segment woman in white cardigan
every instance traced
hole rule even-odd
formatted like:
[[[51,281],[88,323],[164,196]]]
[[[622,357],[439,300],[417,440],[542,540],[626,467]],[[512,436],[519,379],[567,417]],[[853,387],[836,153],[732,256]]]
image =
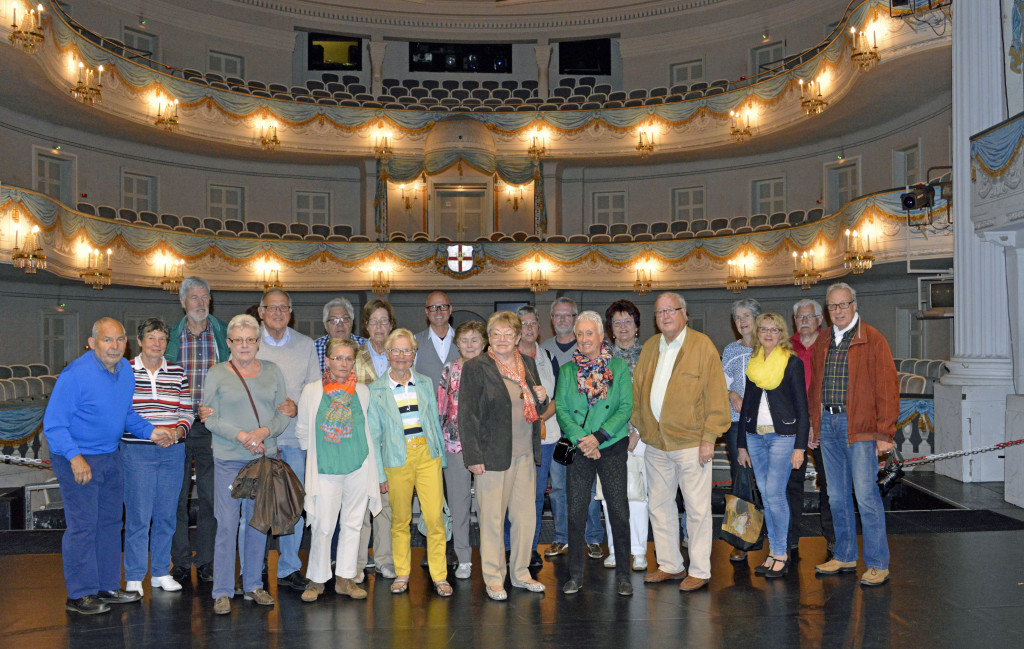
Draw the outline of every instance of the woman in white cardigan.
[[[307,452],[305,475],[305,502],[306,522],[311,528],[311,544],[306,575],[309,582],[302,596],[302,601],[313,602],[321,595],[330,576],[331,541],[336,526],[340,524],[335,566],[335,592],[356,599],[365,599],[368,593],[355,582],[360,530],[366,508],[375,514],[381,510],[380,483],[386,479],[379,476],[372,438],[365,424],[369,395],[368,387],[356,382],[354,368],[357,346],[349,340],[331,338],[325,351],[325,369],[322,380],[305,385],[299,400],[296,433],[301,448]]]

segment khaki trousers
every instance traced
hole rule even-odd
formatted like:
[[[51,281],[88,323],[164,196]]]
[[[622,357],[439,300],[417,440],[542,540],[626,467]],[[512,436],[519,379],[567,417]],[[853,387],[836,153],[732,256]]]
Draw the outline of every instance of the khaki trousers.
[[[503,588],[506,571],[504,548],[504,521],[507,512],[511,526],[510,535],[510,573],[513,584],[520,584],[532,580],[529,567],[536,522],[535,502],[532,497],[536,490],[536,468],[532,453],[513,458],[507,471],[489,471],[475,477],[480,531],[480,553],[483,578],[486,586],[494,588]]]

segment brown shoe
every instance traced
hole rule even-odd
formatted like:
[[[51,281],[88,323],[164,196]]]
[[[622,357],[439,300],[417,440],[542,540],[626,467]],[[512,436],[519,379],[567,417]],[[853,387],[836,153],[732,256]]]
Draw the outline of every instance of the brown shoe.
[[[230,598],[226,596],[220,596],[215,600],[215,604],[213,610],[215,614],[222,615],[230,613],[231,609],[231,605]]]
[[[815,567],[815,572],[819,574],[830,575],[841,573],[846,573],[855,572],[857,567],[857,561],[847,562],[843,562],[833,558],[824,564],[820,564]]]
[[[658,570],[646,574],[644,578],[644,583],[658,583],[671,580],[680,580],[686,578],[686,572],[684,571],[677,573],[668,573],[659,568]]]
[[[730,554],[729,558],[730,562],[737,563],[745,562],[747,558],[747,552],[734,547]]]
[[[889,579],[889,570],[885,569],[870,568],[862,576],[860,583],[865,586],[879,586],[885,584]]]
[[[367,591],[355,584],[354,580],[337,577],[335,580],[335,592],[340,595],[345,595],[353,599],[365,599],[367,596]]]
[[[275,606],[275,601],[264,588],[258,588],[258,589],[244,593],[244,600],[248,601],[252,601],[257,604],[263,606]]]
[[[314,602],[325,590],[324,584],[308,581],[305,589],[301,596],[301,600],[305,602]]]
[[[709,580],[692,576],[687,576],[682,582],[679,587],[680,591],[690,592],[698,590],[704,587],[708,584]]]

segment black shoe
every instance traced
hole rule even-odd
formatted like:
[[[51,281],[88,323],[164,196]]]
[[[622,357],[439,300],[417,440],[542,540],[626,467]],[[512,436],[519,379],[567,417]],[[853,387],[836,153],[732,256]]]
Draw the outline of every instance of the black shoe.
[[[562,589],[564,594],[570,595],[576,593],[582,589],[582,584],[579,580],[570,578],[569,580],[565,582]]]
[[[88,595],[81,598],[75,599],[68,598],[66,602],[66,610],[78,613],[85,615],[90,615],[104,613],[110,611],[110,607],[96,596],[92,595]]]
[[[197,567],[197,575],[198,579],[202,582],[213,582],[214,577],[214,573],[212,563]]]
[[[143,597],[137,592],[131,592],[120,589],[115,590],[101,590],[98,594],[98,599],[102,602],[108,604],[125,604],[139,601]]]
[[[180,565],[175,565],[169,572],[170,576],[176,581],[185,585],[191,583],[191,566]]]
[[[532,552],[530,561],[529,568],[543,568],[543,561],[540,555],[537,551]]]
[[[788,574],[790,561],[789,559],[784,560],[774,559],[773,557],[771,568],[764,574],[765,578],[781,578]]]
[[[602,548],[600,544],[596,543],[591,543],[587,545],[587,554],[589,558],[594,559],[601,559],[605,556]]]
[[[617,586],[617,593],[622,596],[633,596],[633,588],[630,582],[626,579],[620,579]]]
[[[295,571],[285,577],[279,577],[277,580],[278,585],[287,586],[292,589],[301,592],[305,591],[307,584],[307,580],[303,577],[299,571]]]

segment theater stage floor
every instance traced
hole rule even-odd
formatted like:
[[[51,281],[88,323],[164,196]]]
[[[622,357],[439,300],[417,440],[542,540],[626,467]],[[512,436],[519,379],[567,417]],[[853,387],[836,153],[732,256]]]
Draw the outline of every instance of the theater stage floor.
[[[370,599],[361,603],[334,595],[332,589],[316,604],[303,604],[295,591],[279,592],[275,583],[267,589],[279,600],[274,608],[259,607],[235,597],[231,615],[213,616],[209,584],[191,584],[179,593],[149,592],[141,603],[117,607],[109,614],[87,617],[65,613],[60,557],[56,554],[14,554],[0,557],[0,646],[6,649],[143,647],[290,648],[364,647],[422,649],[441,647],[676,647],[871,647],[926,648],[1019,647],[1024,633],[1024,533],[1021,529],[1022,511],[1000,502],[995,490],[931,478],[919,480],[931,491],[973,502],[976,512],[991,504],[987,516],[954,518],[947,509],[929,524],[924,516],[912,523],[889,516],[897,532],[890,535],[892,578],[886,587],[862,588],[854,576],[818,577],[812,568],[826,553],[821,537],[801,538],[799,562],[785,579],[765,581],[751,572],[763,550],[737,569],[728,560],[728,547],[716,541],[713,554],[713,576],[709,588],[695,593],[679,593],[676,583],[644,586],[641,573],[633,573],[634,597],[616,596],[613,572],[588,559],[583,591],[567,597],[559,590],[567,575],[566,556],[546,563],[537,576],[549,589],[540,595],[511,588],[507,603],[488,601],[476,566],[471,580],[454,582],[455,596],[444,600],[431,592],[426,571],[418,567],[423,549],[413,549],[414,573],[409,593],[395,597],[387,591],[388,580],[369,578]]]

